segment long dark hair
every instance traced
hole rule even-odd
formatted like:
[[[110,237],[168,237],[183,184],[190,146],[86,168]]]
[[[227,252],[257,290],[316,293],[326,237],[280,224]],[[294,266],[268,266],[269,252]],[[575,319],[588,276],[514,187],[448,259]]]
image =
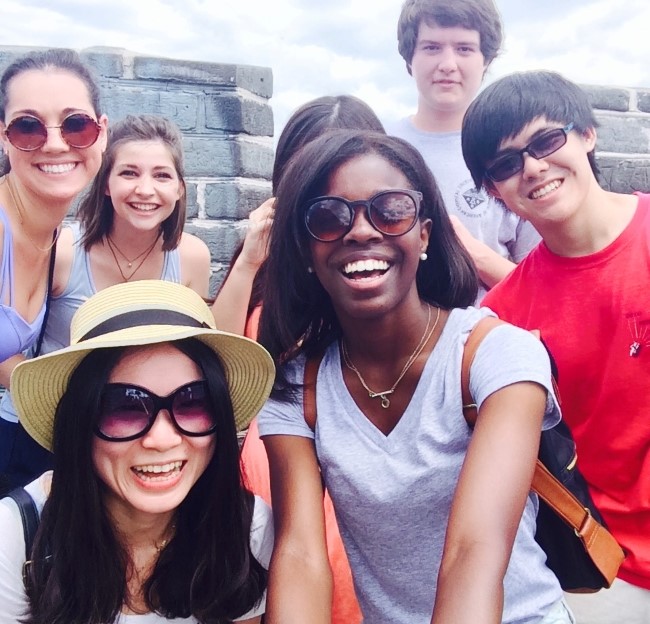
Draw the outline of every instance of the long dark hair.
[[[367,130],[378,132],[385,132],[381,122],[369,105],[359,98],[349,95],[339,95],[335,96],[324,96],[311,100],[300,107],[292,114],[281,132],[276,149],[272,178],[272,193],[276,194],[280,181],[290,159],[305,145],[329,131],[338,129]],[[249,308],[249,314],[262,300],[264,282],[268,264],[264,262],[256,274],[253,284]],[[233,265],[243,247],[242,242],[234,253],[231,261],[230,268],[224,279],[224,283],[228,278]]]
[[[377,154],[403,173],[413,189],[423,193],[421,217],[432,221],[426,261],[420,262],[416,276],[419,296],[430,303],[447,309],[472,305],[477,295],[478,281],[472,261],[457,238],[432,175],[418,151],[405,141],[378,133],[342,131],[329,133],[305,146],[290,162],[278,188],[274,222],[272,227],[268,263],[268,269],[260,327],[260,341],[270,352],[278,365],[302,352],[309,354],[322,349],[342,333],[329,295],[321,285],[316,276],[306,272],[311,263],[310,240],[304,224],[304,208],[308,199],[325,194],[331,175],[343,165],[354,158],[366,154]],[[276,381],[276,390],[283,390],[285,382],[280,369]]]
[[[0,78],[0,118],[5,121],[6,109],[10,84],[13,78],[27,71],[34,70],[40,70],[44,71],[53,70],[65,71],[80,79],[86,86],[91,104],[97,118],[101,116],[100,107],[100,93],[98,85],[91,71],[83,62],[77,52],[69,49],[49,49],[31,52],[14,60],[5,70]],[[10,172],[10,163],[7,155],[1,155],[0,160],[0,176]]]
[[[114,211],[111,197],[106,194],[109,176],[114,165],[117,151],[122,145],[135,141],[159,141],[163,143],[171,155],[175,170],[183,188],[183,192],[170,215],[161,225],[163,240],[163,250],[168,251],[177,248],[183,232],[186,214],[186,197],[184,175],[182,138],[180,131],[171,121],[164,117],[153,115],[129,115],[109,127],[107,147],[99,171],[94,180],[89,191],[80,203],[77,213],[84,234],[81,242],[87,250],[111,231],[114,215]]]
[[[30,612],[25,622],[29,624],[101,624],[115,620],[126,601],[128,557],[105,510],[103,499],[104,486],[95,473],[92,460],[93,420],[89,415],[97,413],[101,390],[125,349],[96,349],[82,361],[73,374],[56,412],[53,441],[54,467],[51,491],[44,508],[34,547],[27,586]],[[176,534],[162,551],[151,575],[144,585],[144,597],[149,608],[168,618],[194,616],[200,623],[221,624],[243,615],[259,601],[266,586],[266,571],[251,553],[249,542],[254,500],[242,483],[236,432],[226,378],[220,361],[211,349],[195,338],[172,343],[199,366],[208,384],[210,399],[218,420],[216,449],[208,465],[177,510]]]

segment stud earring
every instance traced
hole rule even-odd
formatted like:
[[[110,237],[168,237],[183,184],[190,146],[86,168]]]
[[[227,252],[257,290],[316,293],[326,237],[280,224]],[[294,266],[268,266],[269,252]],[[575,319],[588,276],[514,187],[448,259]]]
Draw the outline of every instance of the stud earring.
[[[420,261],[426,261],[428,258],[428,256],[426,252],[422,252],[419,257]]]
[[[307,267],[307,272],[311,274],[312,273],[314,272],[314,269],[310,266]]]

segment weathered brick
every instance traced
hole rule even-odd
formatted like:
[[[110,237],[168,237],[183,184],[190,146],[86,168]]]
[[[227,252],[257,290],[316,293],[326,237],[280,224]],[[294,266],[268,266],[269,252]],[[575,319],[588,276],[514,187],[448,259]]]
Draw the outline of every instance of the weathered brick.
[[[606,190],[621,193],[630,193],[635,191],[650,192],[650,158],[637,158],[623,159],[607,157],[596,157],[601,171],[601,183]]]
[[[197,192],[197,187],[196,183],[189,182],[188,183],[186,179],[186,199],[187,203],[186,218],[189,219],[196,218],[198,215]]]
[[[237,94],[221,93],[206,97],[205,106],[206,104],[205,121],[206,128],[222,130],[230,132],[244,132],[250,135],[273,136],[273,113],[271,108],[268,104],[248,98],[244,98]]]
[[[639,111],[650,113],[650,90],[643,90],[639,89],[637,93],[637,104]]]
[[[633,153],[648,153],[650,149],[650,117],[644,118],[639,116],[613,115],[597,115],[597,118],[601,125],[598,129],[598,150],[608,152]]]
[[[190,176],[223,177],[235,177],[270,178],[273,161],[273,151],[271,146],[237,139],[233,140],[224,136],[214,137],[185,136],[184,143],[186,174]]]
[[[210,250],[213,261],[228,264],[235,250],[245,235],[245,229],[243,225],[237,222],[227,221],[216,221],[194,220],[186,224],[186,230],[202,239],[207,245]]]
[[[115,82],[111,81],[103,86],[103,104],[109,119],[115,121],[123,118],[128,114],[142,114],[146,113],[166,116],[179,126],[182,131],[194,131],[197,124],[198,102],[198,94],[177,87],[167,91],[165,84],[162,89],[149,86],[131,85],[123,86],[125,82]]]
[[[241,180],[207,183],[205,190],[205,201],[206,213],[209,218],[220,218],[245,219],[252,210],[256,208],[271,195],[270,185],[264,186],[257,184],[247,184]]]
[[[581,85],[583,89],[586,93],[592,107],[597,109],[624,112],[628,111],[630,106],[630,91],[625,89],[606,87],[591,85]]]
[[[107,78],[122,78],[124,71],[124,54],[126,50],[119,48],[98,46],[84,49],[80,53],[81,57],[87,64],[91,66],[98,75]]]
[[[134,74],[137,79],[156,80],[210,85],[245,89],[263,97],[270,97],[272,93],[272,73],[270,68],[233,64],[221,64],[153,57],[135,56],[134,61]]]

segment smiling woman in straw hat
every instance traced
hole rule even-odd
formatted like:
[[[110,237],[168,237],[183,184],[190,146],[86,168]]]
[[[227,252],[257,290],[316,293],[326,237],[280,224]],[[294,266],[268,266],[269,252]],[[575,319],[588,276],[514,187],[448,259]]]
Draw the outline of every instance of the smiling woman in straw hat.
[[[275,372],[267,351],[251,340],[215,330],[213,315],[198,294],[183,286],[163,281],[140,281],[106,288],[83,304],[72,321],[72,346],[20,364],[12,375],[12,388],[22,423],[35,440],[54,452],[54,469],[26,487],[41,512],[41,521],[27,565],[20,513],[12,500],[0,500],[0,601],[3,605],[0,621],[144,624],[159,622],[259,622],[264,609],[265,576],[274,536],[269,508],[242,487],[236,433],[251,420],[268,396]]]

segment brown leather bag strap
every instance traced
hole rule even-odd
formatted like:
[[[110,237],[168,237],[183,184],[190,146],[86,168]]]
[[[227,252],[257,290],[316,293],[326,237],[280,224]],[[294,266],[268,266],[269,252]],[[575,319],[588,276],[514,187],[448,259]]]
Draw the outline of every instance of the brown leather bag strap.
[[[471,428],[475,425],[477,416],[477,406],[472,397],[470,391],[469,381],[470,377],[470,369],[479,346],[486,335],[495,327],[506,324],[505,322],[495,317],[487,316],[479,320],[470,333],[465,344],[461,367],[461,384],[463,413],[468,424]]]
[[[324,354],[321,353],[307,358],[305,366],[303,385],[303,412],[305,421],[312,431],[315,431],[317,417],[316,398],[316,385],[318,370]]]
[[[625,556],[622,550],[612,535],[592,517],[590,513],[570,491],[555,478],[541,461],[537,460],[531,488],[565,522],[574,529],[576,536],[580,538],[594,563],[610,584],[616,576],[619,568]],[[476,325],[469,335],[464,348],[461,369],[461,380],[463,412],[469,426],[473,428],[477,417],[477,407],[472,398],[469,388],[470,369],[478,347],[485,336],[495,327],[505,322],[493,317],[484,317]]]

